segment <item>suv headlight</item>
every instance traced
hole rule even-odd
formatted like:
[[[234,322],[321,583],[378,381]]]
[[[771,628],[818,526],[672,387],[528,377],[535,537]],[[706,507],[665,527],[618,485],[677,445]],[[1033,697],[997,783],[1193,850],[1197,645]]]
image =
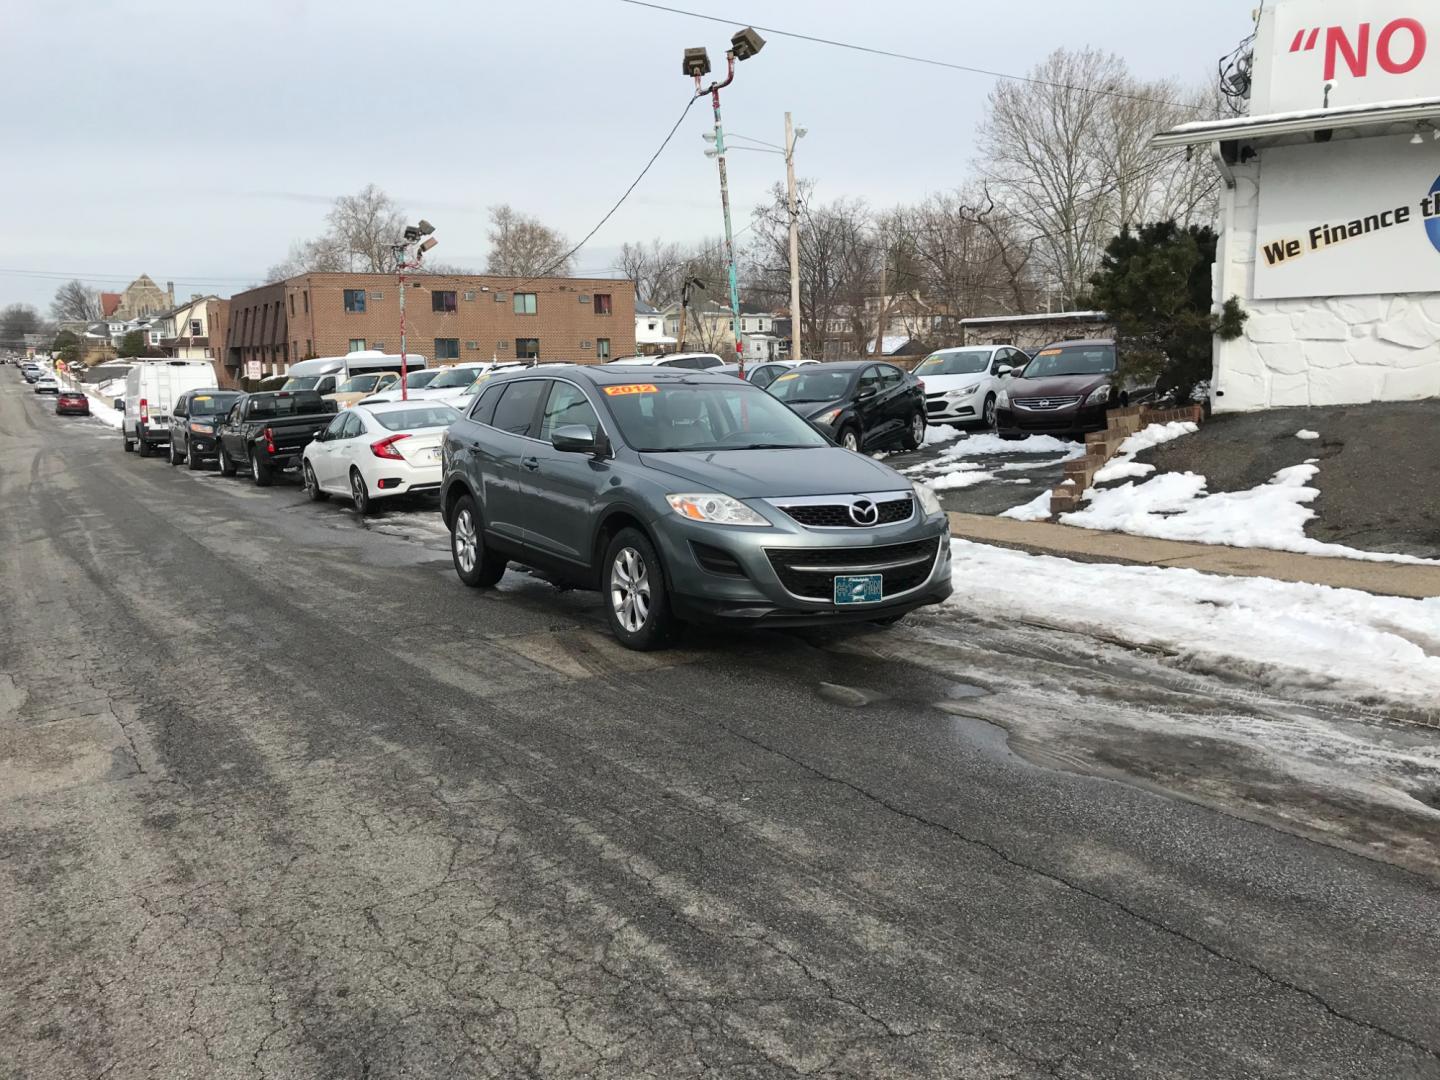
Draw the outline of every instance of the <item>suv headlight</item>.
[[[727,495],[712,493],[696,494],[673,494],[667,496],[667,500],[675,512],[691,520],[731,526],[770,526],[770,522],[739,501]]]
[[[911,482],[916,496],[919,501],[925,516],[937,515],[943,512],[939,499],[935,492],[926,485],[916,482]]]
[[[1097,388],[1088,395],[1085,404],[1088,406],[1093,406],[1106,404],[1110,399],[1112,390],[1108,383]]]

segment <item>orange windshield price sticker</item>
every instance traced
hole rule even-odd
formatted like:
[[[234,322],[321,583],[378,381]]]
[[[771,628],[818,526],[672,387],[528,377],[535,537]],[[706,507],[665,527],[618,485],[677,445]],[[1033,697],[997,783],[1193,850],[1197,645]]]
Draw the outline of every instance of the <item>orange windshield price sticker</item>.
[[[653,384],[626,384],[603,387],[606,396],[618,396],[659,392],[657,386]]]
[[[1037,355],[1040,356],[1047,356],[1060,355],[1063,350],[1057,349],[1048,349],[1040,351]]]

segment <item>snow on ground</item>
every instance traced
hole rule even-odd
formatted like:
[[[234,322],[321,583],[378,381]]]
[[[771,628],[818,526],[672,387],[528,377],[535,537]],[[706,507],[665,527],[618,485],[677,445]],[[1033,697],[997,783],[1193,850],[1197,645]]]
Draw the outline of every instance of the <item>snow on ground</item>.
[[[1142,483],[1127,483],[1110,489],[1090,489],[1087,508],[1060,516],[1061,523],[1087,528],[1201,543],[1290,551],[1303,554],[1387,562],[1432,563],[1436,561],[1398,554],[1363,551],[1306,537],[1303,525],[1316,515],[1308,505],[1320,494],[1310,483],[1319,467],[1309,462],[1279,470],[1269,482],[1246,491],[1207,493],[1205,476],[1191,472],[1162,474]]]
[[[91,415],[105,424],[112,428],[119,429],[122,425],[123,413],[98,399],[91,397],[90,402]]]
[[[944,424],[927,426],[921,445],[923,447],[940,444],[957,438],[964,433],[959,427]]]
[[[1047,520],[1050,516],[1051,491],[1046,490],[1029,502],[1002,512],[999,516],[1024,521]]]
[[[1317,440],[1321,437],[1319,433],[1308,429],[1302,429],[1296,433],[1296,438],[1303,440]]]
[[[1188,421],[1176,421],[1167,423],[1151,424],[1124,439],[1116,451],[1117,456],[1131,456],[1144,450],[1169,442],[1198,431],[1198,425]]]
[[[1156,470],[1154,465],[1136,462],[1117,457],[1108,462],[1097,471],[1094,477],[1094,483],[1099,484],[1129,478],[1142,478],[1148,476]]]
[[[989,432],[971,435],[953,450],[962,450],[967,454],[1069,454],[1075,449],[1076,443],[1045,435],[1034,435],[1011,441],[1001,439],[998,435]]]
[[[962,463],[941,476],[924,481],[926,485],[935,491],[953,490],[971,487],[995,480],[994,473],[981,470],[979,466],[969,463]]]
[[[1283,683],[1320,691],[1339,686],[1425,708],[1440,700],[1440,598],[1413,600],[1269,579],[1214,576],[1186,569],[1086,563],[952,540],[955,593],[945,608],[1097,632],[1130,644],[1162,647],[1186,658],[1236,674],[1278,675]]]

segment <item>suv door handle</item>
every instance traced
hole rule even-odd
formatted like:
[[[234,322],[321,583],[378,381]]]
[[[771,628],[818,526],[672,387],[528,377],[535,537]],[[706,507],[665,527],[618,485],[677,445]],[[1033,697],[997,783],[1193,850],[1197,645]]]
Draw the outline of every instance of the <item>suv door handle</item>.
[[[539,461],[538,457],[526,457],[521,459],[521,463],[522,467],[531,471],[536,471],[539,467]]]

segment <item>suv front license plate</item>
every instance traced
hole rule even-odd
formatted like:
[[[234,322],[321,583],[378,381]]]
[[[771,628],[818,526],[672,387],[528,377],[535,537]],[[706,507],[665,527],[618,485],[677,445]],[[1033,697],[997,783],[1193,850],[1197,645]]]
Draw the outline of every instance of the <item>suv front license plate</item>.
[[[834,581],[834,601],[836,605],[846,605],[874,603],[883,600],[883,574],[855,575],[835,576]]]

